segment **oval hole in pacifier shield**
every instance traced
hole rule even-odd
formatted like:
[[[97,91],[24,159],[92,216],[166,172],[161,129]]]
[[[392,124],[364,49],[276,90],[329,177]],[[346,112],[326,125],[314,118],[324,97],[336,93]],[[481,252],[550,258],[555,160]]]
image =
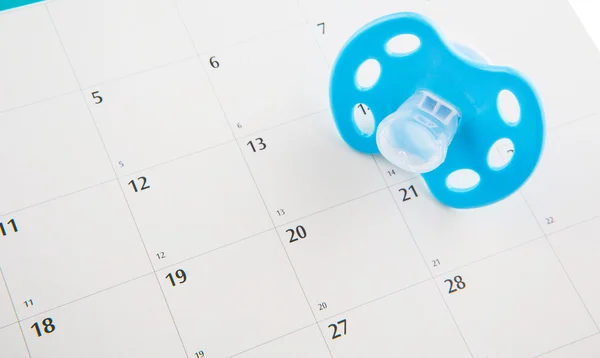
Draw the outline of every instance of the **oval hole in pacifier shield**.
[[[501,118],[509,125],[516,125],[520,120],[521,115],[521,111],[519,102],[515,96],[511,91],[507,90],[503,90],[498,93],[497,104],[498,108]]]
[[[401,34],[396,36],[389,40],[386,44],[386,50],[388,54],[395,56],[404,56],[410,54],[414,52],[420,47],[421,43],[420,38],[412,34]]]
[[[490,149],[488,153],[487,162],[489,166],[492,170],[501,170],[507,167],[511,161],[514,153],[514,144],[510,139],[506,138],[501,138],[494,143]]]
[[[450,190],[458,192],[464,192],[469,191],[473,189],[478,185],[480,181],[480,177],[478,173],[470,169],[461,169],[453,172],[447,177],[446,181],[446,185]]]
[[[358,68],[355,77],[355,82],[359,90],[363,90],[363,91],[371,89],[375,85],[379,79],[381,71],[381,67],[379,62],[374,59],[368,59],[361,64]]]
[[[369,107],[365,104],[361,103],[355,106],[353,112],[353,119],[356,126],[359,131],[363,136],[368,136],[372,135],[375,129],[375,122],[373,114]]]

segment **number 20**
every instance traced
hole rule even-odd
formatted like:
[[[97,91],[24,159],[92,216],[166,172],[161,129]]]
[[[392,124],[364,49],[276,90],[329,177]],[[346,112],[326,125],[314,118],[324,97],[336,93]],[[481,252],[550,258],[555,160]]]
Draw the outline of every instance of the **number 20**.
[[[292,243],[298,241],[299,237],[301,239],[305,239],[307,234],[305,229],[303,226],[299,225],[294,229],[288,229],[285,231],[290,233],[290,238],[289,242]]]

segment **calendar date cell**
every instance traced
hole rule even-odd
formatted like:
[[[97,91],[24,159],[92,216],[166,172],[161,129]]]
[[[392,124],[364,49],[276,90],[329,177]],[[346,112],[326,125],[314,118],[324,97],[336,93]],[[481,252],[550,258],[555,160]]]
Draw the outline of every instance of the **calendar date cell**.
[[[327,109],[329,105],[327,101],[328,77],[327,66],[310,32],[302,26],[295,27],[216,51],[210,54],[200,56],[236,137],[240,137]]]
[[[11,153],[2,157],[4,168],[10,168],[10,174],[0,176],[0,186],[5,189],[0,205],[0,215],[27,207],[113,179],[114,175],[102,143],[85,103],[80,93],[74,93],[0,114],[0,132],[5,134],[0,142],[0,153]]]
[[[171,1],[153,0],[104,0],[100,2],[93,0],[62,0],[48,2],[48,9],[82,88],[85,88],[111,80],[124,77],[184,59],[193,57],[195,53],[184,26],[178,15],[175,3]]]
[[[0,46],[3,54],[0,59],[0,112],[30,104],[78,90],[78,85],[54,28],[46,10],[42,4],[37,4],[25,9],[21,9],[13,11],[3,11],[0,15],[0,33],[5,35],[0,38]],[[44,61],[39,59],[52,59],[52,61]]]
[[[490,206],[475,209],[459,210],[446,207],[432,196],[421,178],[417,178],[391,187],[395,199],[412,233],[430,266],[433,273],[438,274],[475,261],[542,236],[543,235],[523,198],[517,193],[510,197]]]
[[[551,233],[593,218],[600,216],[600,185],[600,162],[598,158],[597,134],[600,130],[600,115],[595,115],[562,127],[549,131],[546,146],[539,165],[529,181],[523,188],[523,193],[538,221],[546,233]]]
[[[598,272],[600,272],[600,263],[597,256],[600,252],[600,217],[574,226],[548,236],[549,240],[566,271],[582,299],[596,323],[600,323],[600,280],[598,280]]]
[[[234,242],[272,228],[270,219],[238,147],[234,141],[172,162],[120,178],[121,183],[144,241],[156,268],[161,268]]]
[[[0,260],[5,278],[14,301],[16,310],[20,317],[27,317],[124,282],[153,271],[117,181],[105,184],[15,213],[11,217],[19,223],[19,235],[0,237]],[[0,216],[0,223],[7,218]]]
[[[185,353],[154,274],[150,274],[146,276],[111,289],[27,319],[22,322],[24,334],[33,357],[41,356],[51,358],[70,358],[81,357],[81,352],[85,352],[86,357],[94,358],[115,357],[185,357]]]
[[[422,0],[404,0],[400,6],[392,1],[386,0],[371,0],[367,1],[361,0],[299,0],[299,4],[313,30],[313,34],[329,63],[333,64],[342,48],[351,36],[360,28],[369,22],[383,16],[403,11],[410,11],[422,13],[428,3]]]
[[[388,190],[383,190],[278,228],[280,236],[313,309],[317,319],[323,319],[430,278],[429,272]]]
[[[16,323],[6,327],[0,328],[0,346],[2,350],[2,357],[19,358],[30,358],[18,324]]]
[[[385,183],[372,157],[354,151],[339,138],[330,114],[320,113],[238,140],[246,159],[273,219],[277,225],[335,206],[385,187]],[[257,137],[267,146],[262,150],[254,151],[247,142],[254,143],[255,149],[259,149]]]
[[[213,50],[229,46],[280,31],[303,22],[302,16],[294,0],[260,0],[254,1],[224,0],[208,4],[192,0],[179,0],[178,4],[181,16],[193,40],[195,47],[199,53],[206,53]],[[207,11],[207,6],[210,6],[210,11]]]
[[[232,140],[233,136],[212,89],[198,59],[193,59],[163,67],[137,75],[84,90],[90,108],[93,114],[115,169],[119,175],[129,174],[156,165]]]
[[[185,345],[188,351],[202,350],[206,357],[229,357],[281,336],[310,325],[314,320],[294,273],[275,231],[267,232],[157,272]],[[177,270],[185,271],[185,282],[181,273],[177,279]],[[175,279],[175,286],[169,275]],[[236,339],[230,339],[233,333]],[[235,326],[235,332],[230,331]]]
[[[471,356],[442,299],[432,280],[417,285],[320,322],[320,327],[334,357],[385,357],[394,351],[394,356],[445,357],[467,358]]]
[[[492,356],[531,357],[580,339],[595,333],[597,329],[547,241],[543,238],[439,276],[435,280],[474,356],[479,357]]]

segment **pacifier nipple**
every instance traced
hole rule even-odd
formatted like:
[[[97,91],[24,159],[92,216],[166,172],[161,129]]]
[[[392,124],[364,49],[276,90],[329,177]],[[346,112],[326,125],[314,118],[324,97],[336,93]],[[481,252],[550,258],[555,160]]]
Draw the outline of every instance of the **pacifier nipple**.
[[[424,90],[420,90],[416,92],[395,111],[384,119],[377,128],[376,139],[377,146],[381,154],[389,161],[398,167],[409,172],[425,173],[433,170],[444,162],[448,148],[457,130],[460,116],[456,108],[432,93]]]

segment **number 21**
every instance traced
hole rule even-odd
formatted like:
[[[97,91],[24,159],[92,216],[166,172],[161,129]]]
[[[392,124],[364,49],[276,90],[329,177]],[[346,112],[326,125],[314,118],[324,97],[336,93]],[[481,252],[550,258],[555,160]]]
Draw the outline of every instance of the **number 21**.
[[[412,185],[408,187],[408,190],[404,188],[399,189],[399,192],[403,193],[403,198],[402,200],[403,202],[411,200],[413,198],[409,195],[408,191],[410,190],[413,192],[414,196],[414,197],[418,197],[418,192],[417,194],[416,190],[413,185]]]

